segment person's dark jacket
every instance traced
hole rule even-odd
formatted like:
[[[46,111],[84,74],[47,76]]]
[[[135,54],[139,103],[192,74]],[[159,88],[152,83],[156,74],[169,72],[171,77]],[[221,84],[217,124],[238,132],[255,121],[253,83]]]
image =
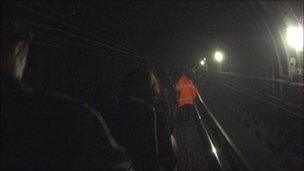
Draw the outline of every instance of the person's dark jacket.
[[[139,102],[134,102],[122,103],[118,101],[113,100],[105,104],[104,108],[101,110],[105,111],[105,119],[111,131],[111,133],[118,142],[123,146],[127,148],[128,152],[133,158],[134,167],[138,170],[159,170],[159,165],[166,170],[172,170],[175,165],[177,160],[172,149],[171,141],[170,136],[168,125],[165,114],[159,110],[155,110],[155,114],[152,107],[148,106],[143,103]],[[156,117],[158,148],[159,155],[157,157],[155,150],[155,135],[154,128],[155,130],[154,120],[155,118],[154,113]]]
[[[134,166],[135,170],[159,170],[159,165],[158,160],[156,152],[155,129],[155,120],[153,109],[139,102],[126,102],[128,103],[118,105],[121,107],[119,107],[111,105],[112,107],[107,106],[108,109],[105,111],[111,111],[109,115],[106,115],[105,119],[109,125],[111,132],[114,137],[122,146],[126,148],[132,159]]]
[[[16,80],[6,77],[1,77],[1,169],[29,169],[34,170],[39,169],[81,169],[90,170],[94,169],[105,170],[118,170],[119,165],[126,161],[126,156],[122,154],[119,147],[116,142],[111,136],[107,127],[103,120],[102,116],[88,105],[80,103],[66,96],[64,97],[58,94],[48,95],[38,95],[28,89],[22,84]]]

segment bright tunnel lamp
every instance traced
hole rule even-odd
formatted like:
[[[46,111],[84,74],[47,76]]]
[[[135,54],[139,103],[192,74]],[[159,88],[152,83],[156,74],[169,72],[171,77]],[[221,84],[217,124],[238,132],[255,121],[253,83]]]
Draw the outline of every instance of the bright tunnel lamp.
[[[303,27],[299,26],[289,26],[287,29],[287,41],[289,45],[290,46],[294,48],[294,49],[298,51],[302,51],[303,49]]]
[[[221,52],[217,51],[215,54],[215,56],[214,56],[216,61],[219,62],[221,62],[223,59],[223,54]]]

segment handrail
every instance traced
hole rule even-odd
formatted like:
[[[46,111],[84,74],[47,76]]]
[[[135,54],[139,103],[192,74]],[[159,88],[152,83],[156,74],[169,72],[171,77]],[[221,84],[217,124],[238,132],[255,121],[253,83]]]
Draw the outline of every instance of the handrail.
[[[201,103],[202,103],[206,110],[208,115],[212,118],[212,120],[220,131],[221,133],[229,144],[240,159],[241,161],[245,166],[248,170],[253,170],[252,166],[249,163],[242,153],[236,146],[228,135],[224,130],[212,113],[202,99],[198,91],[197,94],[197,95]]]

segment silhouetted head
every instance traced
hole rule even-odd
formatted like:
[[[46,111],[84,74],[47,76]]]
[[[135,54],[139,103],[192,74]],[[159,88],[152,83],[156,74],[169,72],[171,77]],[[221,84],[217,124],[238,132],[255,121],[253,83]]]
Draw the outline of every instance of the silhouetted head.
[[[32,31],[28,24],[26,24],[23,18],[16,16],[12,17],[10,16],[2,15],[1,30],[1,74],[8,76],[13,77],[20,80],[22,79],[24,68],[25,70],[27,56],[30,44],[33,36]]]
[[[142,100],[147,103],[153,103],[155,97],[159,92],[159,90],[157,86],[156,79],[153,73],[149,67],[145,66],[137,66],[130,70],[130,71],[126,76],[123,85],[124,97],[126,100],[130,98],[134,98]]]

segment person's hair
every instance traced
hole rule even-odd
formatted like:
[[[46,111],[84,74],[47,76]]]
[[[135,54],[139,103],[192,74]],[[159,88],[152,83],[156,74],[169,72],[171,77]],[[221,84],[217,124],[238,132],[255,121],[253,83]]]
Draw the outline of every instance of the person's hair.
[[[151,101],[154,97],[153,87],[153,83],[151,75],[152,73],[148,66],[137,66],[130,70],[130,71],[125,77],[125,79],[123,83],[123,95],[125,100],[131,96],[135,97],[140,98],[146,101]]]
[[[1,26],[1,58],[7,58],[12,52],[14,47],[18,42],[23,41],[25,45],[25,46],[29,46],[32,40],[33,34],[32,30],[28,23],[26,23],[26,19],[23,17],[19,17],[17,13],[15,16],[2,15],[1,18],[2,19]]]

